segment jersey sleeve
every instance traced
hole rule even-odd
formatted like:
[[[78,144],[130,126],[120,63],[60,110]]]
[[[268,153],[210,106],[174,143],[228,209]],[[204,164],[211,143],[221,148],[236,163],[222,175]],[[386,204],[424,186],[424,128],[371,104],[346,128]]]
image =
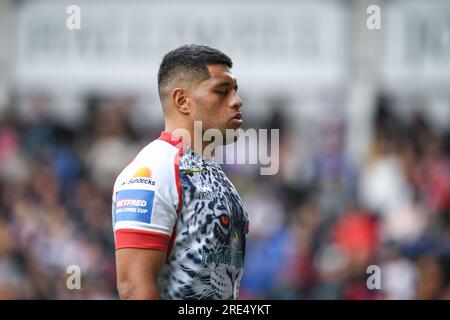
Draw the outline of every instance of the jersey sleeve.
[[[123,248],[136,248],[155,249],[167,252],[177,218],[177,212],[181,202],[181,188],[179,183],[178,162],[178,149],[169,145],[161,145],[162,142],[154,142],[140,153],[136,158],[119,176],[116,181],[113,192],[112,215],[116,250]]]

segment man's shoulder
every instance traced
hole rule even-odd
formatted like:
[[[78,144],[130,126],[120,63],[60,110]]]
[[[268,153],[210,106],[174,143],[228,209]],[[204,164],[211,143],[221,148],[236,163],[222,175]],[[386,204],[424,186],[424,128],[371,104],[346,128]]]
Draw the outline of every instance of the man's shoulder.
[[[167,155],[173,155],[177,153],[179,149],[173,145],[159,138],[152,141],[145,146],[141,150],[135,158],[151,159],[156,160],[154,159],[159,159],[168,161],[171,159],[167,159]]]
[[[149,143],[138,152],[136,156],[122,171],[118,176],[116,180],[116,186],[124,181],[123,180],[137,177],[142,178],[152,178],[156,175],[166,175],[168,170],[169,171],[173,172],[174,161],[175,157],[179,151],[176,147],[160,139],[155,139]]]

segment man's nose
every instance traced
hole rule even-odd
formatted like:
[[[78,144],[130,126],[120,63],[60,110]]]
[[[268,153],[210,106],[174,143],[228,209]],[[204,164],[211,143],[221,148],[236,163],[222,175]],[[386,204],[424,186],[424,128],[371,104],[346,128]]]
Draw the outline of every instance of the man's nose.
[[[239,109],[243,106],[243,102],[242,100],[237,93],[235,93],[232,101],[231,106],[234,108]]]

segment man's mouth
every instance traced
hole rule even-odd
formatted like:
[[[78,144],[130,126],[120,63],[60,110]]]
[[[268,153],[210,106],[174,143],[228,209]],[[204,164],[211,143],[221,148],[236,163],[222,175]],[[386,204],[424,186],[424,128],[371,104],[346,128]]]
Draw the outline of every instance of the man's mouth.
[[[234,119],[238,119],[242,120],[242,114],[241,113],[237,113],[233,118]]]
[[[242,115],[241,113],[237,113],[234,117],[232,117],[231,121],[238,126],[241,126],[243,124]]]

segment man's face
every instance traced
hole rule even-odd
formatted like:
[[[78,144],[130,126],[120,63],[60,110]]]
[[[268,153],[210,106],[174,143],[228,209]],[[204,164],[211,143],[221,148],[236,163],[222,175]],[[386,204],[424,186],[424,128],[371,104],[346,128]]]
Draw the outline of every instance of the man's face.
[[[212,128],[219,129],[225,138],[226,129],[231,129],[235,130],[240,128],[243,122],[239,111],[243,104],[243,102],[237,94],[237,84],[236,79],[231,73],[229,69],[226,65],[207,65],[210,77],[192,88],[190,95],[194,121],[202,121],[202,125],[203,131]]]

